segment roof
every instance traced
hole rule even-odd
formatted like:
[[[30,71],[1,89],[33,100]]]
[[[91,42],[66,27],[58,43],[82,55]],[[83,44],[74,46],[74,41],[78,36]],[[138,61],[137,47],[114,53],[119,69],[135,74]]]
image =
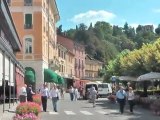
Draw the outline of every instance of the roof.
[[[2,21],[1,20],[1,25],[3,28],[4,32],[8,35],[7,37],[10,42],[12,46],[14,51],[20,51],[22,46],[21,42],[20,41],[19,37],[14,24],[12,18],[10,11],[8,7],[8,5],[6,1],[5,0],[1,0],[0,3],[0,14]]]
[[[102,64],[104,63],[100,61],[93,58],[87,54],[86,55],[85,61],[88,62],[99,63],[97,64]]]

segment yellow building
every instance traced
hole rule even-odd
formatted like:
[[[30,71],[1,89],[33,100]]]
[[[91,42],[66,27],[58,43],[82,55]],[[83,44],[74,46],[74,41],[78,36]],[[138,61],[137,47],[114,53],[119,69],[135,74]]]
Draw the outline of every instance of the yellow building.
[[[100,69],[101,71],[103,64],[103,62],[101,62],[97,60],[96,60],[88,55],[86,55],[85,64],[85,79],[93,80],[98,81],[98,80],[102,80],[102,78],[100,78],[98,74],[99,72]]]
[[[75,63],[74,58],[75,60],[74,56],[76,56],[69,50],[59,43],[58,44],[58,51],[59,63],[59,67],[58,74],[65,78],[73,78],[75,74],[75,71],[74,66],[75,65],[74,61]]]
[[[58,44],[58,54],[59,60],[58,58],[59,62],[59,67],[58,74],[64,77],[65,75],[66,77],[66,57],[67,49],[63,46],[60,44]]]
[[[55,0],[8,0],[10,7],[10,9],[15,25],[21,41],[23,50],[17,54],[16,55],[17,59],[23,64],[25,68],[32,70],[35,75],[36,82],[36,86],[39,87],[43,82],[44,84],[44,68],[49,68],[49,66],[54,66],[51,64],[55,64],[58,56],[56,29],[56,25],[55,25],[59,19],[59,14]]]

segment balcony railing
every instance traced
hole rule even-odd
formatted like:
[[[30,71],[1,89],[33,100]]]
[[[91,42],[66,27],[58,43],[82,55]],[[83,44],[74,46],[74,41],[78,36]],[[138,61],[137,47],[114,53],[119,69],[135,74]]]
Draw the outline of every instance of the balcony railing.
[[[33,4],[32,0],[24,0],[24,6],[32,6]]]
[[[33,25],[31,24],[25,24],[24,27],[26,29],[32,29]]]
[[[78,66],[78,63],[75,63],[75,68],[79,67]]]

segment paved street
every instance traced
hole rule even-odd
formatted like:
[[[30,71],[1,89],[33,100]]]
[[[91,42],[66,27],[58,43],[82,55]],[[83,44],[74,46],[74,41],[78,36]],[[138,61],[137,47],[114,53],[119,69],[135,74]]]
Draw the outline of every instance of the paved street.
[[[48,101],[48,112],[42,112],[41,114],[42,120],[53,120],[54,117],[54,120],[76,120],[115,120],[154,120],[159,120],[160,118],[157,116],[155,116],[149,111],[136,106],[135,108],[135,112],[133,115],[129,113],[129,112],[126,105],[125,113],[123,115],[119,114],[118,109],[118,105],[116,104],[111,103],[105,99],[103,98],[97,100],[97,103],[95,108],[92,107],[92,104],[87,101],[83,100],[75,101],[71,102],[69,99],[69,95],[68,94],[65,96],[65,100],[60,100],[58,104],[59,105],[58,112],[58,113],[53,112],[52,107],[51,100]]]

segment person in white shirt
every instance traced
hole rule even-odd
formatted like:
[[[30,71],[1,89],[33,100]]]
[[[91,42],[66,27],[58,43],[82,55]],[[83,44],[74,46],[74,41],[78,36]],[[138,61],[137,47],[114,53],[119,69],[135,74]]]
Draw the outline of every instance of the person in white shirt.
[[[53,87],[50,92],[50,98],[52,99],[53,109],[56,113],[57,111],[57,102],[59,99],[59,90],[57,88],[56,84],[54,84]]]
[[[72,86],[71,86],[69,90],[71,101],[73,101],[74,97],[74,90]]]
[[[134,92],[132,88],[133,87],[129,87],[129,90],[127,94],[127,97],[130,108],[130,112],[133,113],[133,106],[135,105],[134,101],[135,97]]]
[[[49,97],[49,91],[47,87],[48,86],[44,84],[42,88],[40,90],[41,98],[43,110],[45,113],[47,109],[47,100]]]
[[[19,96],[20,102],[27,102],[27,90],[26,92],[27,85],[26,84],[23,86],[22,87],[20,90],[20,92]]]
[[[77,88],[75,86],[74,93],[74,98],[76,102],[77,100],[79,93]]]
[[[97,94],[97,90],[96,92],[95,87],[92,87],[92,90],[90,94],[91,95],[91,99],[93,103],[93,107],[95,107],[95,105]]]

